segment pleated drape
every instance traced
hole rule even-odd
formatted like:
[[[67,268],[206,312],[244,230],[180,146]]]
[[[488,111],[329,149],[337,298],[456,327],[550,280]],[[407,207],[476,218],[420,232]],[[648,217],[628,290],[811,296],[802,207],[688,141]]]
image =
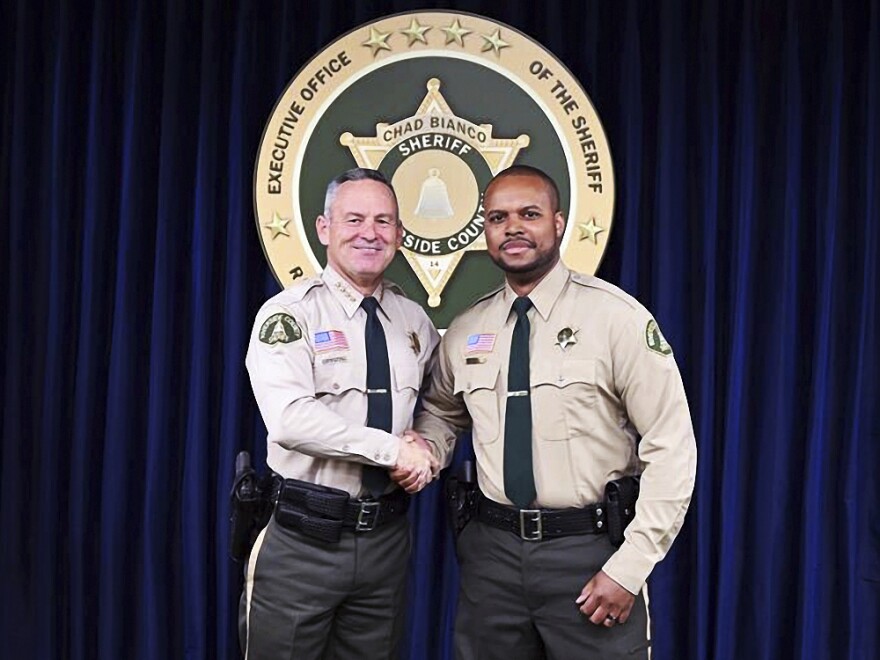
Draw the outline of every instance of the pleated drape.
[[[277,291],[255,236],[251,193],[253,164],[265,121],[285,84],[310,57],[342,32],[387,13],[437,6],[486,14],[527,33],[556,53],[582,82],[597,108],[613,149],[617,197],[615,226],[600,275],[630,291],[653,311],[676,354],[687,387],[700,455],[694,500],[681,536],[650,580],[655,659],[864,659],[880,657],[880,485],[878,262],[880,258],[880,6],[876,0],[585,2],[148,2],[19,0],[5,3],[0,24],[0,307],[3,445],[0,454],[0,641],[3,657],[99,659],[235,658],[240,568],[227,558],[228,495],[236,452],[247,448],[264,463],[265,436],[243,365],[250,325],[263,300]],[[413,507],[414,543],[404,658],[450,658],[458,570],[443,514],[440,484],[419,495]]]

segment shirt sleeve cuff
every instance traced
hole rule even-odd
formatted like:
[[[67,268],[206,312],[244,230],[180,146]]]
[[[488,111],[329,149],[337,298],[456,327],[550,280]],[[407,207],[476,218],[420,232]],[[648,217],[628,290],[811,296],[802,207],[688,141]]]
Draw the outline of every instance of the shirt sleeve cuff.
[[[606,562],[602,570],[612,579],[634,595],[638,594],[654,567],[654,562],[643,555],[626,539],[621,546]]]
[[[396,465],[400,447],[400,438],[382,430],[366,427],[365,430],[364,444],[365,448],[363,455],[367,463],[391,469]]]

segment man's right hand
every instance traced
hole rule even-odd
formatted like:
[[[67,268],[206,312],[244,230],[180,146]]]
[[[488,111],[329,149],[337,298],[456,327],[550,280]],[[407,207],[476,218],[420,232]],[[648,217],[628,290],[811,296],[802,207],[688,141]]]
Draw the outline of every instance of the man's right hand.
[[[408,430],[401,440],[397,462],[390,474],[391,478],[401,486],[407,492],[413,494],[423,489],[434,477],[435,472],[439,471],[439,462],[434,456],[426,442],[417,434]]]

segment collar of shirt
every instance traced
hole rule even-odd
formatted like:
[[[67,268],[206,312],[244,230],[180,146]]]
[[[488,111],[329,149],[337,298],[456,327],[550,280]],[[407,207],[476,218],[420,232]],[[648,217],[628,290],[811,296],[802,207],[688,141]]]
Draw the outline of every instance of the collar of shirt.
[[[352,318],[357,312],[364,297],[360,292],[328,264],[320,276],[331,293],[342,307],[348,319]],[[388,314],[383,308],[385,289],[384,283],[381,279],[373,295],[379,303],[379,308],[387,318]]]
[[[564,265],[560,259],[547,275],[541,280],[528,296],[531,300],[536,311],[544,321],[548,320],[553,307],[560,296],[570,276],[570,272]],[[497,298],[498,302],[493,314],[497,314],[498,328],[502,327],[511,316],[511,310],[514,300],[518,297],[507,281],[502,295]]]

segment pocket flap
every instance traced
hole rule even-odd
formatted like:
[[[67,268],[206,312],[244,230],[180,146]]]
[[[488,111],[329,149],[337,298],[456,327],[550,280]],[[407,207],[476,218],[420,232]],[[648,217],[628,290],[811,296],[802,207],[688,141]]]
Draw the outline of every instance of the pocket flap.
[[[315,365],[314,376],[316,394],[340,394],[351,389],[366,391],[366,372],[355,368],[350,362],[343,362],[326,365]]]
[[[455,394],[464,393],[469,393],[481,389],[496,389],[500,368],[500,362],[496,359],[494,360],[488,360],[484,363],[471,364],[467,364],[455,374],[454,391]]]
[[[402,362],[395,363],[392,367],[392,377],[395,389],[398,391],[405,389],[411,389],[419,392],[421,384],[421,374],[416,362]]]

